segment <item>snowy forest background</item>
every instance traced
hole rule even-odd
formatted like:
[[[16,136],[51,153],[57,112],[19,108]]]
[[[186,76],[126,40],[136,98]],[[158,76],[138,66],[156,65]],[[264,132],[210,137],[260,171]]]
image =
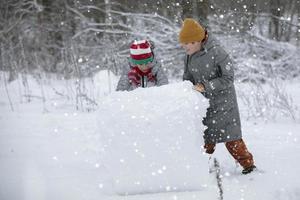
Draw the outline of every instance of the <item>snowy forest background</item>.
[[[235,62],[236,72],[236,82],[247,85],[247,89],[238,90],[239,96],[245,105],[249,108],[247,118],[260,117],[272,119],[279,114],[284,115],[295,120],[298,114],[292,98],[285,92],[283,80],[293,80],[299,78],[300,70],[299,46],[300,32],[300,0],[226,0],[222,1],[212,0],[169,1],[123,0],[1,0],[0,7],[0,60],[1,82],[5,87],[11,110],[15,110],[14,101],[29,102],[34,99],[43,102],[45,111],[47,110],[46,103],[49,97],[44,92],[46,85],[52,89],[55,95],[64,98],[72,104],[75,110],[89,111],[97,109],[97,89],[102,86],[97,83],[97,73],[102,70],[107,70],[108,76],[119,75],[126,64],[130,43],[135,39],[149,39],[153,41],[156,47],[155,52],[167,73],[170,80],[181,80],[183,69],[182,59],[184,54],[178,42],[178,34],[182,20],[186,17],[192,17],[198,20],[212,33],[218,38]],[[8,85],[13,82],[18,82],[19,99],[12,99]],[[38,84],[40,88],[40,95],[32,94],[29,78],[33,78]],[[63,81],[59,88],[55,86],[55,80]],[[108,78],[109,91],[113,88],[112,81]]]
[[[300,175],[299,171],[300,149],[299,141],[300,119],[300,0],[155,0],[0,0],[0,199],[19,200],[77,199],[102,200],[150,200],[231,199],[300,200]],[[182,82],[184,52],[177,40],[182,21],[186,17],[192,17],[200,21],[220,42],[233,59],[235,68],[235,84],[241,117],[243,137],[255,160],[258,171],[245,176],[241,175],[241,170],[228,153],[224,144],[219,144],[211,158],[201,148],[202,130],[199,122],[207,109],[203,96],[193,90],[190,82]],[[155,43],[155,54],[161,62],[171,84],[163,86],[124,92],[114,92],[123,67],[127,64],[130,43],[135,39],[149,39]],[[132,193],[153,192],[147,195],[117,196],[118,191],[123,194]],[[211,168],[213,159],[219,162],[219,168]]]

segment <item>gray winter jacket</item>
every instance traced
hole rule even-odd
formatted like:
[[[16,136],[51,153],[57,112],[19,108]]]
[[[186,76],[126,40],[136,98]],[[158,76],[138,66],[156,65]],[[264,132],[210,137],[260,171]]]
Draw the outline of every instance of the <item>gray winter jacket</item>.
[[[209,107],[207,110],[206,116],[203,120],[203,124],[207,126],[207,128],[204,132],[204,139],[205,143],[218,143],[231,141],[239,139],[242,137],[240,119],[234,83],[234,71],[232,62],[228,55],[213,37],[210,36],[201,50],[190,56],[186,56],[183,80],[190,80],[193,84],[202,83],[205,87],[205,92],[202,93],[205,97],[209,99]]]
[[[152,62],[152,69],[151,71],[152,73],[155,77],[155,82],[148,82],[147,87],[158,86],[168,84],[168,79],[163,70],[160,63],[154,58],[154,59]],[[133,90],[137,88],[137,86],[131,83],[128,77],[128,72],[129,72],[131,68],[131,64],[129,62],[128,64],[123,71],[117,86],[117,91],[125,91],[125,90],[129,91]]]

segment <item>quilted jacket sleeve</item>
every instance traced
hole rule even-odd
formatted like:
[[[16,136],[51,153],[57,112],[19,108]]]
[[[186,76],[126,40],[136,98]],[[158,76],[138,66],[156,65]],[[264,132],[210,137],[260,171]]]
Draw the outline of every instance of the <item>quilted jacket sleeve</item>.
[[[168,79],[163,69],[161,68],[163,67],[159,67],[157,72],[156,75],[156,82],[157,80],[156,85],[159,86],[168,84]]]
[[[213,93],[218,92],[222,90],[224,90],[233,86],[234,76],[234,70],[232,62],[229,56],[222,47],[218,46],[217,46],[215,50],[215,64],[217,68],[219,76],[204,83],[205,89],[207,93]]]

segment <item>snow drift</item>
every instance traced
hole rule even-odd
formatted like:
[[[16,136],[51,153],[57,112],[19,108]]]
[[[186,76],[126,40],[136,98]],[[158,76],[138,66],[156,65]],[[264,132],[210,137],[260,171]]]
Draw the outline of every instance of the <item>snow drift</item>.
[[[205,115],[208,104],[208,101],[199,93],[193,90],[191,82],[181,82],[160,87],[156,87],[144,89],[142,88],[129,92],[115,92],[102,101],[99,107],[99,113],[97,117],[100,137],[102,144],[102,163],[104,163],[109,174],[113,192],[120,194],[132,194],[171,191],[182,191],[201,190],[208,177],[207,156],[202,152],[201,147],[203,143],[202,134],[205,127],[202,124],[202,119]]]

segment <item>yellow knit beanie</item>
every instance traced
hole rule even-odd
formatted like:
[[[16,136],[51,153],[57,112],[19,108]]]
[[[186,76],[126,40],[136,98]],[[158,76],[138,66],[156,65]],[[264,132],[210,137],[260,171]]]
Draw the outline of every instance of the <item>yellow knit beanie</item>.
[[[204,29],[198,22],[191,18],[186,18],[183,23],[181,30],[179,34],[179,39],[180,43],[186,43],[202,41],[205,37],[205,31]]]

